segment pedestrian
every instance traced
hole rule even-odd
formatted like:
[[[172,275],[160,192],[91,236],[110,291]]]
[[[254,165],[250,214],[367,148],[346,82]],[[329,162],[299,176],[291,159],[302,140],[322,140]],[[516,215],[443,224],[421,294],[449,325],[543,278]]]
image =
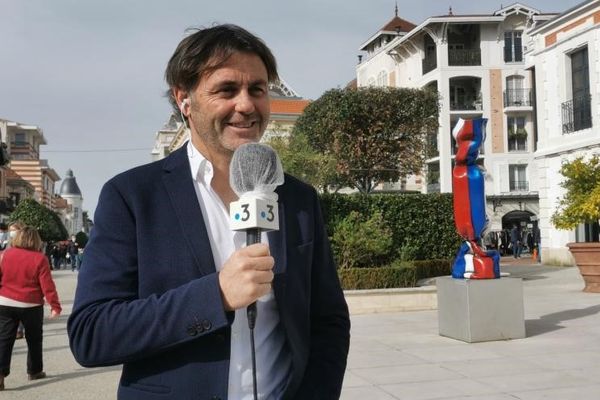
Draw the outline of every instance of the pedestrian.
[[[511,230],[510,232],[510,236],[514,258],[520,258],[521,250],[521,233],[517,224],[515,224]]]
[[[117,399],[251,399],[253,393],[249,330],[245,308],[257,300],[256,344],[257,386],[261,399],[339,399],[349,347],[349,319],[347,306],[338,279],[315,189],[288,175],[277,191],[281,210],[281,230],[263,234],[263,243],[243,247],[244,233],[229,230],[228,206],[238,198],[229,185],[229,165],[234,150],[244,143],[259,142],[268,123],[270,110],[269,83],[278,81],[275,58],[261,39],[236,25],[219,25],[196,31],[181,41],[165,69],[170,101],[190,129],[190,141],[164,159],[120,174],[103,185],[81,271],[68,327],[71,348],[78,363],[90,367],[124,363]]]
[[[0,264],[0,390],[4,390],[4,380],[10,373],[10,366],[15,337],[19,321],[24,324],[26,331],[25,339],[27,343],[28,352],[27,357],[27,372],[29,380],[34,380],[46,377],[43,367],[42,343],[43,339],[43,313],[44,297],[50,305],[51,309],[50,318],[57,318],[61,312],[61,306],[51,274],[48,262],[41,250],[42,241],[36,229],[26,226],[19,230],[12,240],[10,248],[4,252]]]
[[[68,257],[70,261],[71,267],[71,269],[72,273],[76,269],[78,269],[77,259],[78,257],[78,252],[79,248],[77,244],[74,240],[69,240],[67,247],[67,251]]]
[[[8,225],[8,241],[5,248],[11,248],[13,239],[15,238],[17,234],[25,225],[22,221],[14,221]],[[17,331],[15,336],[17,340],[24,338],[25,333],[25,329],[23,323],[19,320]]]
[[[2,222],[1,224],[0,222],[0,250],[4,250],[7,247],[9,239],[8,227],[6,223]]]

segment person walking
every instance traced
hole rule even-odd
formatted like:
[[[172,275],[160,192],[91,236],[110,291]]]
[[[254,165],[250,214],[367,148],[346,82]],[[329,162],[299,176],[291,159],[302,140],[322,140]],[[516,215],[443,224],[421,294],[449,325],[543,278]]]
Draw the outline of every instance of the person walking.
[[[514,258],[520,258],[521,250],[521,233],[518,227],[519,226],[515,224],[510,232],[510,237],[512,245],[513,254]]]
[[[12,241],[16,235],[18,231],[20,231],[26,225],[20,221],[15,221],[9,224],[7,235],[8,239],[4,249],[10,248]],[[23,339],[25,334],[23,322],[19,322],[18,327],[16,334],[16,339]]]
[[[28,349],[27,364],[27,371],[29,380],[44,379],[46,375],[43,370],[42,347],[43,331],[42,327],[44,298],[50,304],[51,310],[50,318],[55,318],[59,316],[62,310],[58,295],[50,272],[50,268],[46,257],[41,251],[42,242],[37,230],[29,226],[25,226],[17,232],[11,243],[12,247],[4,252],[0,264],[0,390],[4,390],[4,380],[10,373],[10,366],[15,337],[19,321],[23,322],[26,332],[26,340]]]

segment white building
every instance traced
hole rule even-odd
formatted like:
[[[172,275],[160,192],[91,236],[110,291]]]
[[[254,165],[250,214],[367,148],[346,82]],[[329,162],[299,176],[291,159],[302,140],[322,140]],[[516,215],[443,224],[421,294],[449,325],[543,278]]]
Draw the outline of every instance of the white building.
[[[534,28],[528,32],[531,37],[526,54],[527,66],[534,71],[535,77],[538,142],[535,158],[539,180],[537,187],[540,197],[539,223],[542,241],[542,260],[547,263],[560,264],[573,264],[572,258],[565,245],[569,242],[589,240],[593,237],[598,237],[598,224],[581,225],[579,229],[570,232],[556,230],[549,221],[557,206],[557,199],[562,197],[563,190],[558,183],[563,179],[559,172],[562,162],[577,157],[600,153],[600,0],[585,1],[544,24]]]
[[[83,230],[83,210],[82,208],[83,198],[82,194],[71,169],[66,171],[66,175],[61,184],[60,191],[60,195],[67,203],[69,207],[67,207],[62,215],[63,222],[69,234],[70,235],[74,235]]]
[[[523,55],[526,48],[522,45],[529,42],[526,30],[552,18],[556,14],[546,14],[522,4],[516,3],[489,14],[475,15],[454,15],[450,9],[448,15],[430,17],[417,26],[396,16],[382,29],[361,46],[360,50],[367,51],[366,56],[359,57],[359,63],[356,69],[358,87],[371,85],[435,89],[440,95],[439,130],[430,134],[430,143],[423,182],[420,189],[424,192],[451,192],[455,146],[451,131],[459,118],[471,119],[483,117],[488,119],[486,142],[480,158],[488,173],[486,179],[487,208],[491,230],[496,231],[509,228],[516,223],[530,229],[534,228],[539,215],[538,188],[539,177],[533,165],[537,139],[535,126],[532,75],[526,68]]]

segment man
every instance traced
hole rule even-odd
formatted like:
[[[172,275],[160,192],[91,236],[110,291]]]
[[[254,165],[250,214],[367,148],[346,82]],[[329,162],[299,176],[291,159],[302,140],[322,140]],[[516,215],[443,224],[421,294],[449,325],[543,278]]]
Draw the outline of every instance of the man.
[[[180,42],[166,69],[170,100],[190,128],[191,141],[163,160],[122,173],[104,184],[99,201],[68,327],[72,351],[83,366],[124,364],[118,392],[119,399],[252,399],[251,357],[245,308],[258,299],[258,318],[255,332],[259,399],[339,399],[349,344],[349,318],[322,221],[318,198],[314,189],[289,176],[277,190],[280,204],[280,231],[263,234],[264,243],[243,247],[244,234],[229,231],[227,208],[237,197],[229,185],[229,164],[233,152],[240,144],[259,141],[269,120],[268,83],[278,79],[274,57],[262,41],[238,26],[221,25],[195,32]]]
[[[510,237],[512,245],[513,254],[514,258],[520,258],[521,250],[521,233],[519,228],[517,224],[515,224],[511,230],[510,233]]]

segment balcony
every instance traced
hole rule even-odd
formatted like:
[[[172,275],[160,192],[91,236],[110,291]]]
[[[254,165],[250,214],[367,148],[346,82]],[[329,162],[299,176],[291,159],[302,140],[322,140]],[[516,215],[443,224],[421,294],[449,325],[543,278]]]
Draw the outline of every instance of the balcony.
[[[429,56],[422,59],[422,74],[424,75],[433,70],[437,68],[437,58],[435,54]]]
[[[591,104],[591,94],[585,94],[587,95],[576,97],[571,100],[564,102],[561,107],[562,115],[562,133],[566,134],[589,128],[592,126]]]
[[[481,66],[481,49],[450,49],[448,52],[448,58],[449,66]]]
[[[532,90],[528,88],[521,89],[509,89],[504,92],[504,107],[532,107],[533,105]]]
[[[457,98],[450,102],[450,111],[481,111],[482,109],[481,95],[480,94],[476,96],[457,96]]]
[[[509,183],[509,188],[511,192],[519,191],[520,192],[525,192],[529,191],[529,188],[528,181],[515,181],[511,180]]]

